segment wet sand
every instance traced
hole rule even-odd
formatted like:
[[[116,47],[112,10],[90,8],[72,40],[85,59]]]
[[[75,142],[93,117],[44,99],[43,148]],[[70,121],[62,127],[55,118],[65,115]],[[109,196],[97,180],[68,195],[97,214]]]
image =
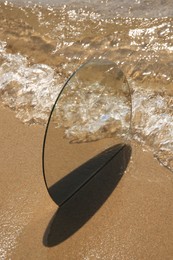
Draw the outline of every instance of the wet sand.
[[[154,159],[152,153],[143,151],[139,145],[132,145],[132,159],[124,175],[110,196],[95,214],[78,230],[76,221],[87,215],[97,203],[97,196],[90,199],[91,203],[82,205],[82,200],[90,187],[87,187],[66,205],[61,210],[52,202],[47,193],[42,176],[41,158],[42,152],[42,144],[44,133],[44,127],[38,126],[27,126],[20,122],[15,116],[13,112],[6,108],[1,108],[0,113],[0,141],[1,145],[0,154],[0,174],[1,178],[0,185],[0,249],[1,259],[112,259],[147,259],[156,260],[172,259],[173,253],[173,224],[172,220],[173,212],[173,205],[172,201],[173,193],[173,174],[166,169],[160,166],[157,160]],[[73,235],[62,241],[70,229]]]

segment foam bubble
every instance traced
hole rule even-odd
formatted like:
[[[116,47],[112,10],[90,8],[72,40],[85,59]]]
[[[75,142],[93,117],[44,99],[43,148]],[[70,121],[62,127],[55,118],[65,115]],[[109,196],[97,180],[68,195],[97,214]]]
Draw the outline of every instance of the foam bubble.
[[[38,123],[45,124],[48,118],[50,111],[51,107],[60,91],[62,86],[60,83],[60,77],[55,73],[53,68],[45,64],[35,64],[30,66],[26,58],[20,54],[11,54],[6,52],[5,46],[5,42],[0,42],[0,57],[2,60],[0,68],[0,89],[2,102],[6,105],[13,109],[15,109],[17,117],[21,119],[24,123]]]

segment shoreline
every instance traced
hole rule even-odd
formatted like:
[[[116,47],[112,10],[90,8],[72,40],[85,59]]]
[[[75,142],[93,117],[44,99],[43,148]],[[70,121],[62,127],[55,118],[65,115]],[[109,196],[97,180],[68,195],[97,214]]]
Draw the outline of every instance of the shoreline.
[[[10,111],[6,108],[0,108],[1,132],[0,138],[2,150],[0,150],[1,192],[0,202],[1,206],[1,213],[0,217],[2,226],[0,235],[1,250],[7,251],[6,257],[14,259],[24,258],[31,259],[80,259],[121,259],[149,259],[153,260],[172,259],[173,251],[172,245],[173,239],[173,225],[172,221],[173,209],[172,201],[173,193],[173,175],[165,168],[159,165],[158,161],[154,159],[151,152],[144,152],[139,145],[132,146],[132,158],[124,175],[110,196],[98,211],[79,230],[66,240],[58,245],[56,242],[56,235],[59,231],[58,226],[60,219],[57,207],[51,200],[47,193],[42,174],[41,159],[41,151],[44,132],[44,128],[39,126],[29,126],[25,125],[15,118],[14,112]],[[62,224],[69,220],[68,224],[74,224],[73,214],[75,211],[69,206],[61,213],[64,218],[61,218]],[[46,235],[47,245],[43,245],[43,237]],[[50,246],[51,241],[55,242],[54,247]],[[49,232],[45,233],[49,224]],[[86,214],[88,205],[86,205]]]
[[[173,56],[172,37],[172,30],[173,20],[172,16],[163,18],[164,14],[170,15],[172,3],[168,1],[169,5],[161,4],[139,1],[131,8],[131,0],[123,7],[122,2],[111,0],[97,6],[97,0],[85,6],[86,1],[79,3],[66,0],[69,4],[60,7],[42,6],[38,4],[26,6],[26,1],[19,7],[20,0],[13,3],[6,1],[0,1],[0,8],[2,28],[0,32],[1,95],[0,104],[0,253],[0,259],[31,259],[94,260],[99,259],[108,260],[112,259],[121,260],[172,260],[173,252],[173,205],[172,201],[173,193],[173,173],[161,165],[148,148],[144,149],[142,143],[147,145],[156,152],[162,162],[168,162],[172,157],[172,113],[171,106],[173,74],[171,69]],[[132,152],[131,160],[121,179],[118,183],[116,173],[121,173],[118,167],[125,157],[118,157],[114,165],[112,160],[104,169],[110,165],[102,176],[93,179],[60,208],[50,198],[45,186],[42,170],[42,149],[45,130],[44,124],[54,100],[57,96],[66,79],[87,59],[94,56],[110,59],[118,64],[125,74],[133,94],[133,106],[135,110],[133,121],[136,140],[141,142],[130,141]],[[73,147],[63,140],[59,133],[55,137],[55,131],[52,136],[52,143],[56,143],[48,168],[54,178],[58,168],[67,173],[73,170],[87,160],[113,144],[111,139],[103,139],[99,142],[91,144],[82,143],[80,147],[76,143]],[[25,122],[39,124],[28,125],[21,122],[16,116]],[[161,155],[165,148],[170,150]],[[54,165],[55,154],[58,164]],[[172,161],[168,166],[172,167]],[[55,1],[50,0],[49,4]]]

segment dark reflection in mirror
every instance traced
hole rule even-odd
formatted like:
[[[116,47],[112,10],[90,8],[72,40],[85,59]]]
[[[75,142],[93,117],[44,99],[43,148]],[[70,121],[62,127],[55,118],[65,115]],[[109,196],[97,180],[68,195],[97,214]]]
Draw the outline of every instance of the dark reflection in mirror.
[[[129,162],[131,154],[131,147],[125,144],[121,150],[103,167],[100,170],[96,176],[81,189],[68,201],[64,205],[58,209],[53,218],[50,222],[44,235],[43,242],[45,246],[50,247],[57,245],[64,241],[72,235],[84,225],[97,211],[103,204],[113,191],[118,183],[122,177],[125,170]],[[119,148],[119,145],[116,146]]]
[[[87,183],[110,158],[107,159],[105,150],[115,152],[109,148],[120,143],[124,143],[124,138],[129,135],[131,124],[131,98],[129,86],[123,72],[119,69],[115,63],[105,60],[92,60],[80,67],[66,83],[53,108],[48,124],[44,142],[43,163],[45,181],[50,195],[57,204],[61,205],[82,187]],[[100,161],[95,159],[100,156]],[[89,170],[88,168],[88,162],[90,162]]]

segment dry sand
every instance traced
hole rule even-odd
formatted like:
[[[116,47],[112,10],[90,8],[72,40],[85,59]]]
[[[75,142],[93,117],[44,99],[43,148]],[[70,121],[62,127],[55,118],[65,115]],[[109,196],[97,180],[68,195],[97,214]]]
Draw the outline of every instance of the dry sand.
[[[90,212],[100,198],[96,196],[88,200],[86,204],[82,201],[87,193],[88,186],[60,210],[52,201],[48,195],[43,181],[41,161],[42,151],[42,144],[44,133],[44,128],[40,126],[26,126],[14,117],[14,113],[5,108],[0,108],[0,178],[0,253],[1,259],[42,259],[85,260],[97,259],[136,260],[164,260],[173,259],[173,174],[166,169],[159,165],[158,161],[154,159],[152,153],[142,151],[140,146],[132,145],[132,159],[129,164],[126,172],[110,196],[101,206],[91,218]],[[83,223],[79,229],[80,224],[75,221]]]

